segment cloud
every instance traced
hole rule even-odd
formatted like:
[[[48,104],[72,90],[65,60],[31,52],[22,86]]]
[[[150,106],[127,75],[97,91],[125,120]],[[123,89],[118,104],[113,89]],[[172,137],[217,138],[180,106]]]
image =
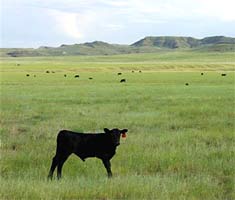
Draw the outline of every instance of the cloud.
[[[3,20],[0,20],[0,24],[3,30],[4,41],[9,41],[12,45],[17,41],[30,41],[31,46],[40,43],[44,44],[47,41],[52,44],[67,43],[77,43],[95,40],[101,40],[113,42],[128,43],[147,35],[187,35],[200,37],[217,34],[234,36],[235,14],[234,10],[235,4],[235,0],[138,0],[65,0],[1,0],[3,3],[2,15]]]
[[[67,12],[62,11],[49,9],[48,12],[49,16],[51,16],[55,21],[56,27],[57,27],[59,31],[61,31],[69,37],[71,37],[75,39],[83,39],[87,30],[88,30],[90,25],[91,25],[95,18],[95,17],[94,13],[90,12],[87,12],[80,14],[81,13]]]
[[[67,35],[74,38],[79,38],[83,37],[83,35],[81,31],[80,32],[77,25],[77,21],[78,15],[75,13],[69,13],[56,10],[49,10],[48,13],[48,15],[52,17],[55,21],[56,26],[58,29],[58,30],[63,32]]]
[[[117,8],[129,6],[130,4],[131,3],[127,0],[127,1],[118,0],[120,1],[105,0],[98,0],[95,2],[99,3],[113,7]]]
[[[209,0],[203,1],[205,0],[200,0],[196,1],[194,0],[196,4],[197,1],[198,5],[197,8],[195,10],[195,14],[197,14],[199,16],[203,16],[206,18],[214,18],[215,20],[228,21],[235,21],[235,14],[234,10],[235,6],[235,1],[233,0]]]
[[[125,26],[120,24],[108,24],[104,26],[106,28],[110,30],[119,31],[117,30],[122,30]]]

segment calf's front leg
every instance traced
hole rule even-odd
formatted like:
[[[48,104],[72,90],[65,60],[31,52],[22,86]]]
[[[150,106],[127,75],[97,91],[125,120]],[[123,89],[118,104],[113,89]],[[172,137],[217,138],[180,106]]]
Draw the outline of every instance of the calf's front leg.
[[[102,161],[107,171],[108,177],[109,178],[113,177],[112,176],[111,165],[110,160],[107,160],[103,159]]]
[[[58,164],[58,157],[56,156],[54,156],[54,159],[53,157],[52,162],[48,177],[48,179],[52,179],[53,173],[55,169]]]

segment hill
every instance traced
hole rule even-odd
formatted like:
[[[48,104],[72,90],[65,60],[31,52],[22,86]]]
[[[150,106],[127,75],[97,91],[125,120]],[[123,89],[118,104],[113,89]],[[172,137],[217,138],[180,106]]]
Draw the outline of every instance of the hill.
[[[81,44],[77,44],[69,45],[63,44],[58,47],[51,47],[43,46],[36,49],[30,48],[0,48],[0,56],[21,57],[47,56],[65,56],[88,55],[115,55],[120,54],[143,53],[152,53],[162,51],[189,50],[187,51],[217,51],[222,52],[231,51],[235,51],[235,38],[229,37],[220,36],[208,37],[202,39],[198,39],[191,37],[181,37],[167,36],[155,37],[149,36],[151,37],[146,37],[130,45],[111,44],[104,42],[100,41],[88,42]]]
[[[199,42],[197,39],[190,37],[176,37],[165,36],[161,37],[145,37],[145,38],[138,41],[131,45],[132,46],[138,47],[147,46],[163,48],[175,49],[176,48],[190,48],[194,47],[199,46]]]
[[[172,49],[191,48],[204,47],[208,45],[215,45],[222,44],[235,45],[235,38],[220,36],[208,37],[201,39],[197,39],[190,37],[175,37],[167,36],[163,36],[161,37],[146,37],[132,44],[131,46],[140,47],[144,46],[148,46],[162,48]]]

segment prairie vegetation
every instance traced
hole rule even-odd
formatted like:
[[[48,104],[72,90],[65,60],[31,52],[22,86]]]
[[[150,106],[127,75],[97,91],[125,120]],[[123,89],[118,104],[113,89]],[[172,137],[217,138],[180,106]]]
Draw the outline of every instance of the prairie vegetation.
[[[140,54],[109,56],[51,57],[19,58],[1,58],[1,114],[0,118],[1,126],[0,195],[0,199],[165,199],[235,199],[234,185],[235,167],[235,151],[234,147],[235,121],[235,58],[234,53],[198,53],[170,52],[155,54]],[[60,129],[89,132],[101,132],[104,127],[113,128],[128,128],[127,140],[122,140],[112,161],[113,179],[107,179],[105,170],[101,162],[97,159],[89,159],[83,162],[75,156],[71,156],[64,166],[62,180],[47,181],[47,177],[51,160],[55,152],[57,134]],[[126,83],[119,83],[122,78],[126,79]],[[227,76],[220,76],[223,72]],[[75,74],[80,76],[74,79]],[[122,73],[119,77],[118,72]]]

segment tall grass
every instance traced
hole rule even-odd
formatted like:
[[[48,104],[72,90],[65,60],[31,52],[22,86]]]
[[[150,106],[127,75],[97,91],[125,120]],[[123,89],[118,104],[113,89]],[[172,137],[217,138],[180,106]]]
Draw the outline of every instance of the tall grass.
[[[62,59],[56,64],[52,61],[38,65],[36,60],[32,60],[31,64],[16,66],[10,61],[5,61],[2,66],[1,79],[1,114],[0,118],[1,126],[1,176],[0,199],[234,199],[235,151],[234,146],[235,120],[235,72],[228,72],[226,77],[222,77],[219,72],[207,72],[202,76],[197,72],[164,72],[144,70],[144,66],[140,68],[142,72],[131,72],[131,67],[123,70],[123,76],[117,76],[116,71],[112,69],[106,70],[102,69],[104,63],[94,62],[94,71],[90,71],[88,66],[79,63],[75,68],[70,66],[70,62]],[[83,162],[74,155],[70,157],[63,167],[62,181],[47,181],[46,177],[49,170],[51,160],[55,152],[57,132],[61,129],[89,132],[101,132],[104,127],[129,128],[127,140],[122,140],[115,156],[112,160],[113,179],[107,179],[105,170],[100,160],[93,158]],[[55,73],[45,73],[45,69],[57,69],[56,65],[60,66]],[[126,78],[127,82],[123,84],[118,81],[122,78]],[[73,77],[78,71],[80,75],[79,80]],[[26,63],[32,58],[25,58]],[[30,76],[26,77],[27,72]]]

